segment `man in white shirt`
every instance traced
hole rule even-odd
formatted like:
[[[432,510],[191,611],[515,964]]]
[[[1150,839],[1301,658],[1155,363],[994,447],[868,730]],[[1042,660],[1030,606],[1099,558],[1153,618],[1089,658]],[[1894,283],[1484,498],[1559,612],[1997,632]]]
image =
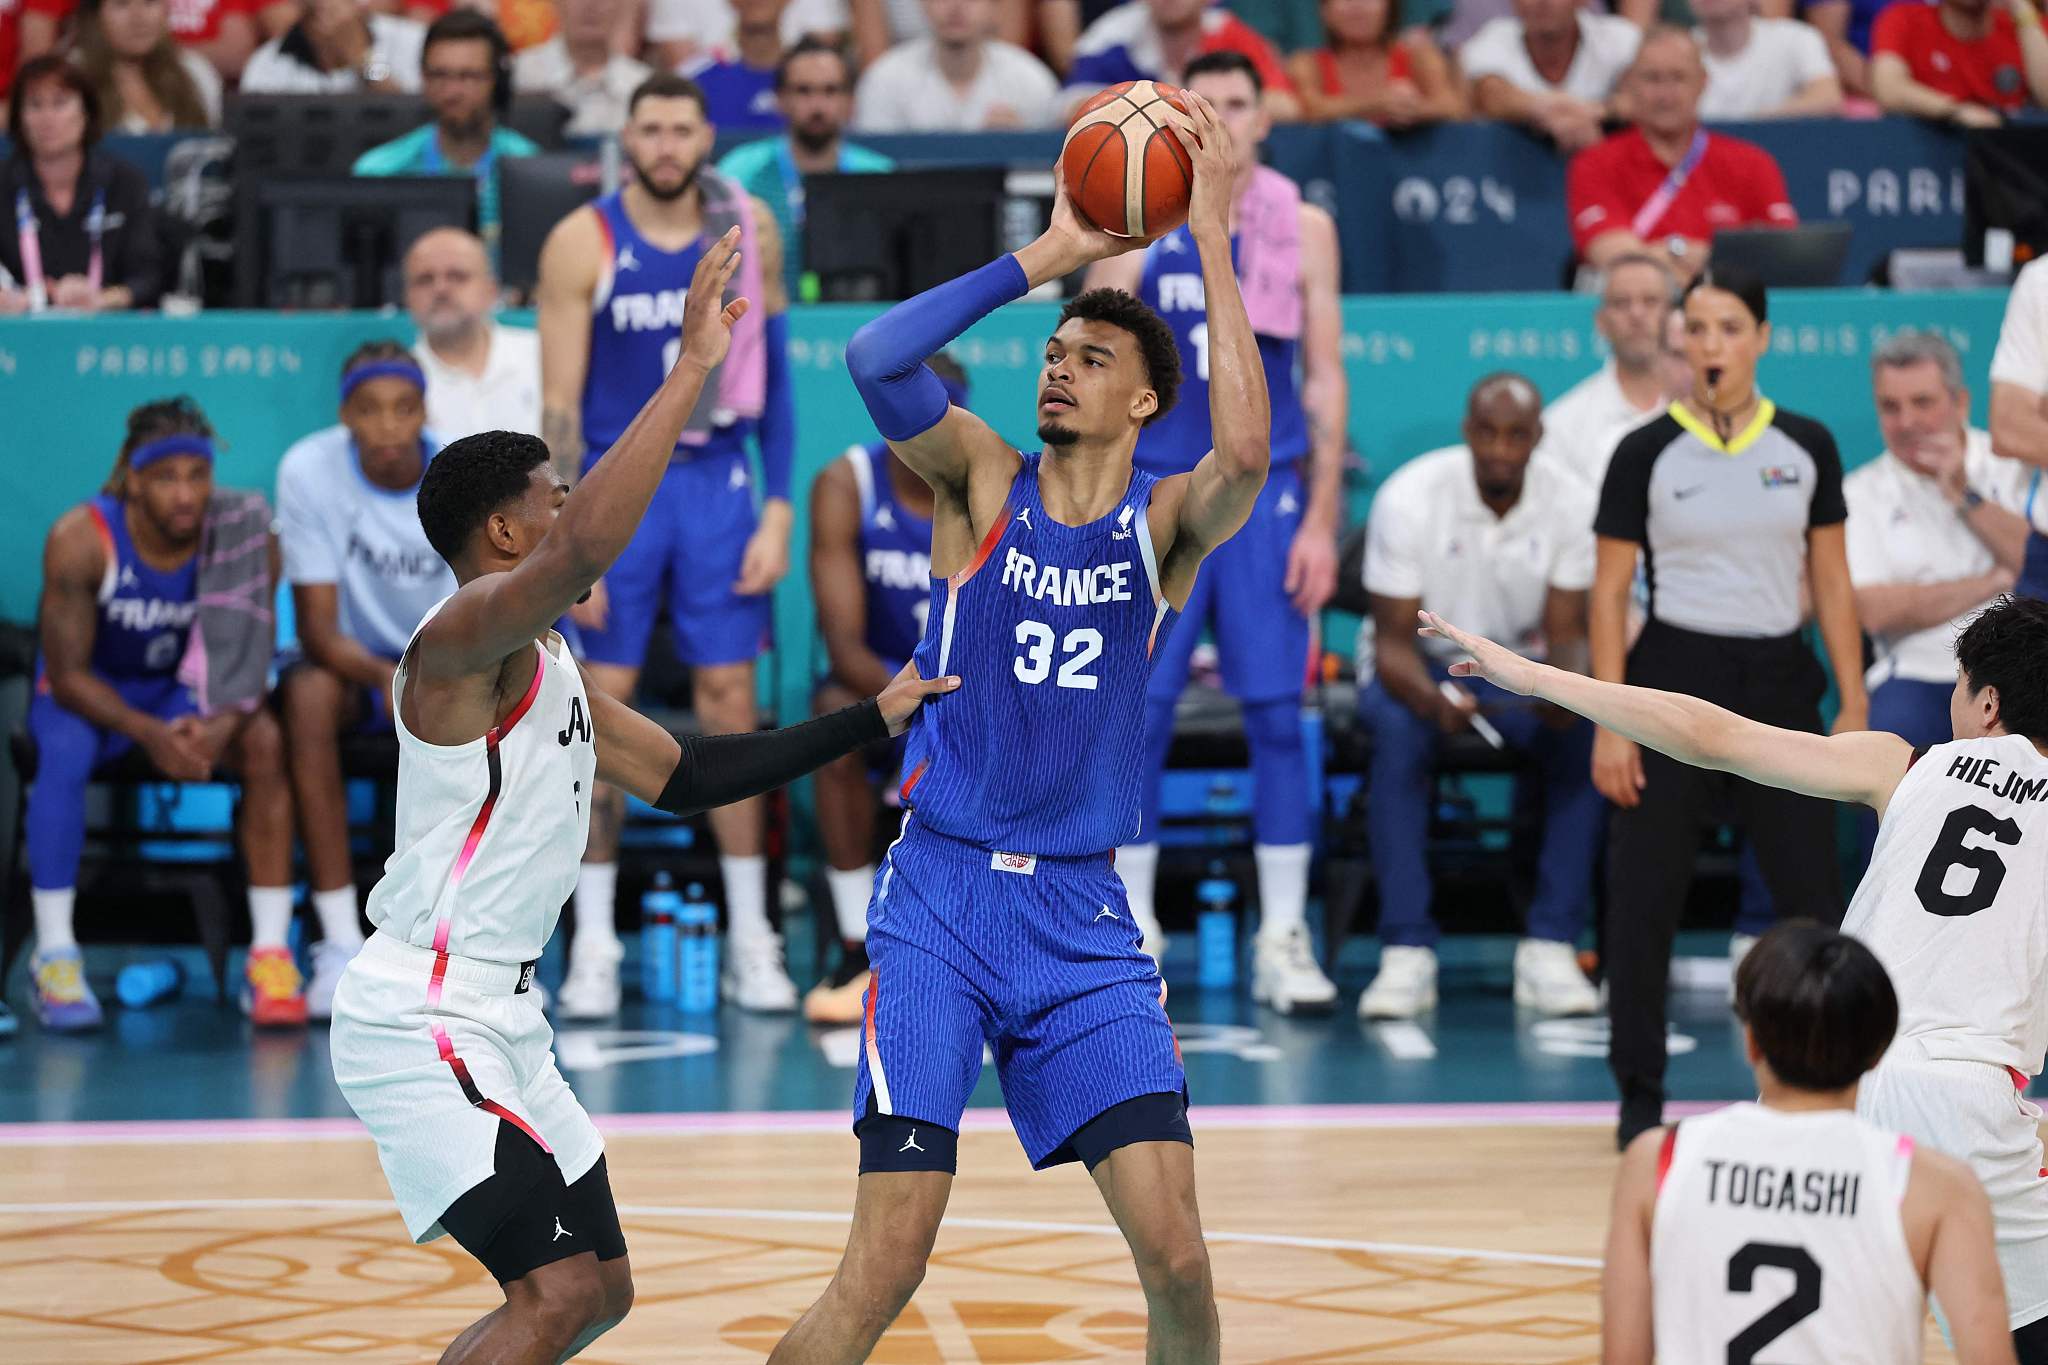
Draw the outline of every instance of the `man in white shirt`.
[[[1464,44],[1458,53],[1476,115],[1520,123],[1553,139],[1565,153],[1575,152],[1598,142],[1622,77],[1633,62],[1642,32],[1627,19],[1583,9],[1575,0],[1514,0],[1515,17],[1490,20]]]
[[[1995,452],[2024,462],[2038,470],[2048,467],[2048,259],[2033,261],[2020,271],[2009,299],[1991,369],[1990,435]],[[2039,505],[2044,499],[2031,498],[2027,513],[2033,526],[2017,590],[2025,594],[2048,599],[2048,509]]]
[[[427,378],[427,424],[440,440],[451,441],[494,428],[539,435],[541,416],[539,335],[532,329],[501,325],[493,317],[499,289],[483,241],[463,229],[443,228],[424,233],[409,249],[403,265],[407,308],[420,336],[412,351]]]
[[[1866,675],[1871,701],[1870,729],[1898,734],[1916,746],[1946,742],[1950,735],[1949,703],[1956,675],[1954,639],[1969,617],[2012,587],[2023,557],[2027,528],[2021,513],[2036,475],[2026,465],[1993,454],[1990,435],[1967,425],[1970,400],[1956,351],[1937,333],[1906,331],[1889,338],[1873,355],[1873,391],[1886,450],[1846,478],[1843,491],[1849,510],[1847,549],[1858,614],[1875,647],[1875,662]]]
[[[673,70],[714,50],[734,48],[738,23],[730,0],[647,0],[645,30],[648,58],[662,69]],[[848,32],[847,0],[788,0],[776,26],[785,48],[810,35],[837,41]]]
[[[278,541],[292,594],[300,657],[282,668],[278,691],[313,903],[324,937],[313,948],[314,973],[306,994],[309,1017],[327,1018],[342,969],[362,945],[338,742],[344,732],[390,732],[392,675],[411,635],[429,608],[456,588],[452,573],[427,540],[416,510],[416,488],[438,445],[425,431],[425,378],[411,356],[397,341],[375,341],[359,347],[342,366],[340,424],[303,437],[286,452],[278,468]]]
[[[624,126],[627,103],[632,92],[652,71],[647,65],[612,49],[611,42],[625,12],[625,0],[559,0],[560,30],[548,41],[515,54],[511,63],[514,91],[552,94],[571,114],[563,132],[569,137],[594,137],[618,134]]]
[[[1839,114],[1844,94],[1824,37],[1810,24],[1793,19],[1756,17],[1752,11],[1753,0],[1691,0],[1708,81],[1698,112],[1706,121],[1831,116]]]
[[[1605,365],[1557,398],[1542,413],[1544,435],[1535,457],[1566,468],[1597,494],[1617,441],[1629,431],[1660,414],[1673,395],[1669,388],[1664,343],[1676,293],[1676,279],[1662,260],[1640,252],[1619,256],[1605,272],[1594,326],[1611,351]]]
[[[1468,730],[1529,755],[1544,785],[1545,826],[1536,887],[1515,959],[1515,1001],[1549,1015],[1593,1014],[1600,998],[1576,963],[1576,942],[1585,929],[1605,811],[1590,775],[1592,728],[1570,717],[1526,705],[1494,688],[1451,683],[1447,667],[1457,652],[1416,636],[1416,611],[1468,612],[1525,654],[1584,671],[1589,591],[1594,572],[1594,494],[1563,469],[1531,458],[1542,433],[1540,395],[1524,377],[1504,372],[1484,378],[1471,390],[1464,425],[1465,444],[1419,456],[1391,476],[1372,502],[1363,578],[1371,600],[1375,660],[1369,685],[1361,669],[1360,718],[1373,737],[1367,812],[1369,842],[1380,891],[1381,966],[1358,1006],[1363,1018],[1409,1018],[1435,1006],[1437,927],[1430,913],[1431,885],[1425,854],[1433,766],[1440,739]]]
[[[239,89],[246,94],[276,94],[419,93],[425,25],[413,19],[378,12],[354,0],[309,0],[302,17],[280,36],[263,44],[251,55],[241,74]]]
[[[856,88],[854,127],[865,133],[924,132],[1049,127],[1060,121],[1059,82],[1050,69],[1027,51],[996,38],[1000,17],[996,0],[922,0],[930,35],[895,46],[867,68]]]

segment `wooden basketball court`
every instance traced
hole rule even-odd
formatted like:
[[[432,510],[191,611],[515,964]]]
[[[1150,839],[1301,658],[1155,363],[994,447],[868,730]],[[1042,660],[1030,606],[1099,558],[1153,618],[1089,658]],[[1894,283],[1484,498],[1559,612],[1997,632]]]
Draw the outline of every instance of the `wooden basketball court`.
[[[371,1144],[349,1120],[207,1123],[20,1125],[0,1131],[0,1360],[29,1363],[430,1361],[460,1328],[499,1301],[494,1282],[450,1241],[414,1247],[389,1204]],[[1201,1188],[1229,1362],[1593,1363],[1599,1355],[1598,1266],[1614,1162],[1610,1123],[1512,1106],[1450,1123],[1348,1107],[1219,1110],[1197,1118]],[[639,1293],[633,1316],[579,1359],[595,1363],[759,1361],[828,1280],[844,1240],[855,1151],[837,1115],[635,1115],[604,1123]],[[999,1116],[983,1114],[963,1137],[950,1218],[917,1299],[872,1358],[883,1365],[1016,1364],[1141,1358],[1145,1311],[1124,1246],[1080,1168],[1033,1174]],[[1929,1361],[1951,1360],[1931,1331]]]

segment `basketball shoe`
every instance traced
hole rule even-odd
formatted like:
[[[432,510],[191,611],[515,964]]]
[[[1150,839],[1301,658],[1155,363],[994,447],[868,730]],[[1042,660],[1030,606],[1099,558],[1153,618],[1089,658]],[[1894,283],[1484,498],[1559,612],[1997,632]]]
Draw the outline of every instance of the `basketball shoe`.
[[[102,1009],[85,978],[80,950],[74,946],[34,954],[31,965],[38,1020],[44,1028],[56,1032],[78,1032],[99,1028],[103,1022]]]
[[[251,948],[245,966],[245,984],[241,999],[242,1009],[257,1027],[290,1027],[304,1025],[309,1018],[304,979],[289,948],[281,947]]]
[[[1337,995],[1335,984],[1325,975],[1316,961],[1307,927],[1297,923],[1276,934],[1260,932],[1254,940],[1252,998],[1283,1014],[1329,1011],[1333,1006]]]

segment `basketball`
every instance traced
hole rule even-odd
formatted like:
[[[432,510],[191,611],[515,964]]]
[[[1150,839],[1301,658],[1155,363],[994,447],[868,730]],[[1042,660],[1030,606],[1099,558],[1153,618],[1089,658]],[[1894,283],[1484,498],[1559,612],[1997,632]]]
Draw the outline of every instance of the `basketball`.
[[[1109,87],[1084,104],[1069,127],[1058,166],[1071,203],[1090,223],[1117,236],[1151,238],[1172,230],[1186,219],[1192,185],[1192,163],[1188,151],[1171,129],[1171,110],[1186,114],[1187,106],[1178,87],[1140,79]]]

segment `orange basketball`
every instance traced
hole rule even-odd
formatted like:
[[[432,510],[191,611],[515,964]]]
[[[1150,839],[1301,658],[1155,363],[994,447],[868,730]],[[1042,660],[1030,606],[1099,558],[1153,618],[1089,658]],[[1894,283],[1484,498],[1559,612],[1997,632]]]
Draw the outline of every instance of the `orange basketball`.
[[[1112,85],[1084,104],[1071,124],[1060,156],[1059,171],[1072,204],[1090,223],[1118,236],[1153,238],[1178,226],[1186,219],[1192,185],[1192,162],[1187,150],[1170,128],[1174,111],[1188,112],[1181,91],[1172,85],[1142,80]]]

